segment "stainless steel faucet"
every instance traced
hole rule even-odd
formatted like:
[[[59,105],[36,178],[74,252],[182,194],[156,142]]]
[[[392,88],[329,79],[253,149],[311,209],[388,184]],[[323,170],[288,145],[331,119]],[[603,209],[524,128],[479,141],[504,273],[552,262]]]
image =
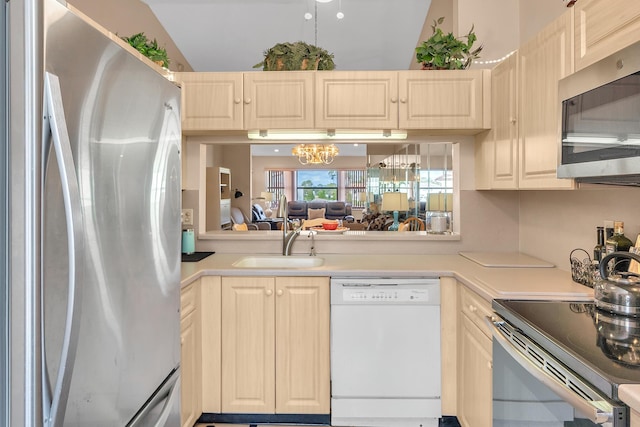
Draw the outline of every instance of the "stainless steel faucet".
[[[282,228],[283,232],[282,251],[282,256],[290,256],[292,247],[294,242],[300,233],[300,229],[295,229],[288,232],[287,230],[288,226],[288,217],[287,200],[285,195],[280,196],[279,204],[277,213],[277,217],[283,217],[283,223]]]

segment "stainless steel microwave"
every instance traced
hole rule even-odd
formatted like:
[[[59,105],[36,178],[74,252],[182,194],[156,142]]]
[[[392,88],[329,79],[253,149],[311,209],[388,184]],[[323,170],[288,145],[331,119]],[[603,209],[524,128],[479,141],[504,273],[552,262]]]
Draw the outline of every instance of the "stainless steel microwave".
[[[615,53],[559,81],[559,94],[561,102],[561,141],[557,174],[558,178],[574,178],[579,182],[590,182],[607,184],[640,185],[640,42]]]

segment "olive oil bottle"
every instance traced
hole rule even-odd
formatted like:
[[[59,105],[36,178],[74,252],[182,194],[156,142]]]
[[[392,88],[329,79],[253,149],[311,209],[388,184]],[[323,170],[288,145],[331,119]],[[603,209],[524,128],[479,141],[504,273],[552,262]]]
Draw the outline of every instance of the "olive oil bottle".
[[[614,233],[611,237],[607,239],[605,245],[607,254],[614,252],[628,252],[630,248],[633,244],[629,238],[624,235],[624,222],[620,221],[614,221]],[[619,271],[628,271],[629,259],[616,259],[614,270]]]

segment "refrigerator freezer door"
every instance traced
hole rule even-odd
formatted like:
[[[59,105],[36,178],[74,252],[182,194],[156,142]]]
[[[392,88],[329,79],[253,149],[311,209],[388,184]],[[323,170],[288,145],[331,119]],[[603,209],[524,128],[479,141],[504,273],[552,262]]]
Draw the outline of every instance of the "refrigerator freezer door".
[[[58,76],[79,187],[85,240],[84,277],[80,284],[81,302],[77,348],[74,366],[67,368],[72,374],[63,426],[125,426],[179,364],[180,196],[180,93],[178,88],[54,0],[45,2],[45,70]],[[68,260],[65,218],[59,172],[53,167],[47,167],[43,185],[42,230],[44,322],[43,328],[49,383],[56,384],[67,302]]]

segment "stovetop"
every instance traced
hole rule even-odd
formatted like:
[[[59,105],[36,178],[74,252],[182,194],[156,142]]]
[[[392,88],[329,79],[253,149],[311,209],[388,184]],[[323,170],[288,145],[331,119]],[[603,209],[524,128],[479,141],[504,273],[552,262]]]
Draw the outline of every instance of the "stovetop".
[[[593,303],[576,302],[497,300],[493,304],[494,310],[502,317],[542,347],[572,370],[613,399],[617,399],[617,388],[619,384],[640,383],[640,319],[611,314],[597,309]]]

